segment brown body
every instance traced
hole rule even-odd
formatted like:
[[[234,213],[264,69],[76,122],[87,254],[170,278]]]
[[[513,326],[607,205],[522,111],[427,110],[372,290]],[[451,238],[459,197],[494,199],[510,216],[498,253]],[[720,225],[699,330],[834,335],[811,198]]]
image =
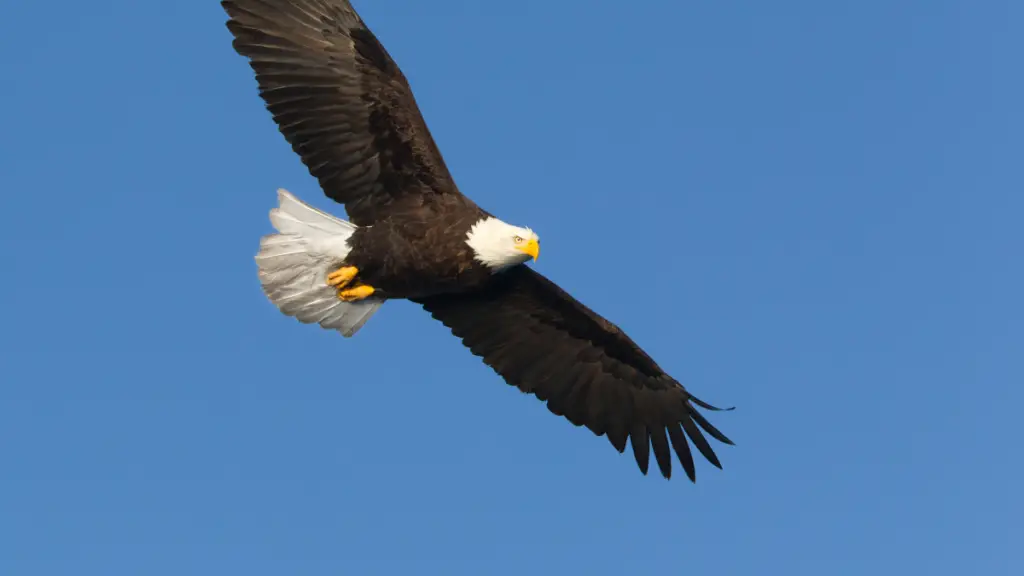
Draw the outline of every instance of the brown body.
[[[352,251],[343,264],[356,267],[359,271],[356,281],[375,287],[374,297],[414,299],[448,293],[461,293],[482,288],[493,279],[494,273],[474,258],[474,253],[466,242],[468,232],[474,223],[488,215],[476,207],[457,210],[445,210],[444,206],[428,205],[406,212],[393,212],[389,217],[370,226],[359,228],[349,240]]]

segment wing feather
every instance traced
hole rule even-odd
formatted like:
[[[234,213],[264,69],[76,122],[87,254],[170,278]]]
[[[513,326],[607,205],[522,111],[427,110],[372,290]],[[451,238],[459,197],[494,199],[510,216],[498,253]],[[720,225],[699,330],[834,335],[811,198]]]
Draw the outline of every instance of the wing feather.
[[[580,303],[549,280],[524,265],[499,274],[488,288],[473,293],[439,296],[416,300],[435,318],[442,322],[476,355],[511,384],[545,402],[551,412],[608,439],[615,449],[622,453],[629,439],[639,469],[646,475],[651,451],[663,477],[671,477],[671,455],[673,450],[690,480],[695,480],[694,464],[687,438],[710,463],[721,468],[718,457],[702,433],[702,429],[721,443],[733,443],[697,412],[693,402],[698,402],[685,388],[667,374],[621,330]]]
[[[368,225],[402,207],[417,207],[437,195],[454,196],[467,205],[474,204],[460,194],[423,119],[405,76],[347,0],[223,0],[221,4],[229,16],[227,26],[234,37],[233,48],[251,62],[262,98],[284,136],[329,197],[344,204],[351,221],[360,226]]]

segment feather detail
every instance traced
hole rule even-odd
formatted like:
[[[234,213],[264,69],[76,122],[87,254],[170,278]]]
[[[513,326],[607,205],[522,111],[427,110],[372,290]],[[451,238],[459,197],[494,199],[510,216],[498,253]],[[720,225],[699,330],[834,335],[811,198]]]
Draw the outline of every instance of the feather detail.
[[[278,233],[261,237],[259,253],[255,257],[262,288],[267,298],[285,314],[307,324],[318,324],[324,328],[336,330],[346,337],[354,335],[379,308],[384,300],[379,298],[371,298],[354,302],[344,302],[337,298],[336,289],[326,283],[326,276],[344,261],[350,250],[347,241],[358,228],[353,224],[330,215],[304,203],[285,190],[279,189],[278,194],[279,206],[270,211],[270,221]]]

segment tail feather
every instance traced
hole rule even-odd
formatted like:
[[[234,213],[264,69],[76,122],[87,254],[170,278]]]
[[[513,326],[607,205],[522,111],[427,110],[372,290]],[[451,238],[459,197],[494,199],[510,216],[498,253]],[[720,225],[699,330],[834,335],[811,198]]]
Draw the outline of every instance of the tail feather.
[[[270,211],[271,222],[278,233],[262,237],[256,260],[261,285],[265,294],[283,313],[304,323],[319,324],[324,328],[338,330],[345,338],[354,335],[379,308],[383,300],[375,297],[355,302],[344,302],[338,299],[334,288],[326,284],[326,276],[343,262],[350,250],[347,241],[356,230],[356,226],[303,203],[283,189],[278,191],[279,206]]]

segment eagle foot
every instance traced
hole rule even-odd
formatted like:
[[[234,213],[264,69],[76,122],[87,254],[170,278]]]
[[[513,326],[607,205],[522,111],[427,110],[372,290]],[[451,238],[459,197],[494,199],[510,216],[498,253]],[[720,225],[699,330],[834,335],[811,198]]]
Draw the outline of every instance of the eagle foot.
[[[328,285],[338,288],[340,290],[346,287],[357,275],[359,271],[355,266],[344,266],[328,274],[326,281]]]
[[[343,301],[350,302],[362,300],[372,295],[375,291],[375,289],[369,285],[361,284],[349,289],[338,289],[338,298]]]

